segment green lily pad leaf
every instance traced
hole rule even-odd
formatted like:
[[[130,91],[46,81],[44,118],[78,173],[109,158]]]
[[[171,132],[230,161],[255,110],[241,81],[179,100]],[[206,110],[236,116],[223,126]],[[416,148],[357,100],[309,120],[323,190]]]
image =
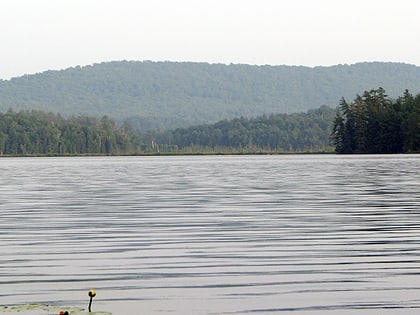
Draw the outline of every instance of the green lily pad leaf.
[[[76,307],[58,306],[52,306],[48,305],[36,304],[31,303],[31,304],[4,306],[0,307],[0,313],[9,313],[10,315],[14,314],[19,315],[58,315],[60,311],[67,311],[71,315],[112,315],[112,313],[106,312],[88,312],[81,308]]]

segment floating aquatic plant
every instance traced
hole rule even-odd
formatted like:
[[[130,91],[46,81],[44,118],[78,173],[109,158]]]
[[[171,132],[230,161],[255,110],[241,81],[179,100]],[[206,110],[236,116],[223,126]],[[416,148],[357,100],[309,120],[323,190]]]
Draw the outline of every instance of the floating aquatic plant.
[[[62,310],[63,314],[67,311],[69,315],[113,315],[109,312],[88,312],[83,308],[68,306],[56,306],[41,304],[36,304],[30,303],[30,304],[3,306],[0,307],[0,313],[7,313],[11,315],[48,315],[55,314],[59,315]]]
[[[90,299],[89,301],[88,312],[81,308],[75,307],[63,307],[39,304],[33,304],[35,303],[21,305],[5,306],[0,307],[0,313],[7,313],[23,315],[49,315],[53,312],[59,315],[84,315],[88,314],[97,315],[113,315],[108,312],[91,312],[92,301],[96,294],[96,290],[89,290],[88,295]]]

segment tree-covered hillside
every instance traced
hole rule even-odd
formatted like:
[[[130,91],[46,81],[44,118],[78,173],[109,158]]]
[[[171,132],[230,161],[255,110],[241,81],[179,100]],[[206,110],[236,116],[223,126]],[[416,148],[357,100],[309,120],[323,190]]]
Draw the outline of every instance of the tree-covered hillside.
[[[236,118],[232,120],[223,120],[213,124],[200,125],[161,132],[150,132],[144,136],[145,142],[155,143],[156,150],[174,152],[236,152],[252,153],[261,152],[325,152],[332,151],[329,141],[332,123],[336,110],[326,106],[303,113],[263,115],[253,118]]]
[[[62,71],[49,71],[34,75],[29,75],[0,82],[0,111],[40,110],[59,113],[66,117],[73,115],[84,115],[98,117],[106,115],[118,121],[128,120],[142,131],[156,128],[167,129],[242,117],[253,117],[268,114],[299,112],[317,108],[323,105],[335,106],[338,99],[342,97],[353,99],[359,91],[381,86],[393,97],[397,97],[401,91],[408,89],[413,93],[420,93],[420,67],[396,63],[365,63],[327,67],[267,66],[232,65],[197,63],[121,61],[97,64],[91,66],[70,68]]]

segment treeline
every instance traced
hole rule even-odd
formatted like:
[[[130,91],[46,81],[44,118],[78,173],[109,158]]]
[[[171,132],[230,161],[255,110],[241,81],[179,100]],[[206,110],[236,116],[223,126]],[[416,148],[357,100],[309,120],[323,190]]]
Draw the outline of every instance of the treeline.
[[[223,120],[214,124],[208,124],[161,132],[150,132],[144,137],[162,151],[201,152],[243,152],[247,153],[258,152],[316,152],[333,151],[329,143],[329,137],[331,129],[331,123],[334,117],[335,110],[326,106],[304,113],[264,115],[256,118],[238,118],[231,120]]]
[[[66,119],[62,118],[59,114],[47,113],[39,111],[25,111],[15,112],[11,110],[5,113],[0,113],[0,155],[68,155],[91,154],[129,154],[139,152],[141,143],[139,135],[132,131],[131,127],[126,124],[121,127],[117,126],[114,121],[106,116],[100,119],[92,118],[83,116]]]
[[[231,120],[222,120],[217,123],[165,131],[152,131],[142,135],[127,123],[120,126],[106,116],[99,119],[85,116],[73,117],[66,119],[59,114],[49,113],[34,110],[15,112],[11,110],[5,113],[0,113],[0,155],[68,155],[101,154],[117,155],[121,154],[194,153],[240,153],[275,152],[315,152],[332,151],[329,141],[330,128],[335,112],[332,108],[325,106],[305,113],[264,115],[256,118],[238,118]]]
[[[420,152],[420,93],[415,97],[406,90],[402,96],[395,100],[388,98],[384,89],[380,88],[376,90],[365,91],[362,96],[358,95],[353,102],[349,103],[343,98],[342,98],[333,123],[333,127],[331,135],[331,141],[334,146],[337,153],[372,153],[376,154],[387,153],[397,153]]]
[[[186,154],[215,153],[271,153],[294,152],[333,152],[335,147],[336,153],[397,153],[420,152],[420,94],[414,96],[406,90],[403,96],[393,100],[387,96],[384,89],[380,88],[357,96],[350,104],[343,97],[337,110],[326,106],[300,113],[263,115],[253,118],[240,117],[230,120],[226,119],[213,124],[204,124],[191,127],[160,131],[151,131],[141,134],[128,123],[118,124],[105,115],[101,119],[84,116],[64,118],[59,114],[33,110],[16,112],[12,110],[0,114],[0,155],[72,155],[95,154],[121,155],[132,154]]]

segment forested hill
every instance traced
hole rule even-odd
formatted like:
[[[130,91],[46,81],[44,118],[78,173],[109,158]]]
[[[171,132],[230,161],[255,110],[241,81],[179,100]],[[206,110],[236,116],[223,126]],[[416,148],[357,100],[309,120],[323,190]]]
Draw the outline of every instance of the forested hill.
[[[364,63],[324,67],[232,65],[180,62],[154,62],[118,61],[68,69],[60,71],[51,71],[0,81],[0,113],[9,110],[38,110],[49,111],[67,116],[72,115],[85,115],[99,117],[106,115],[115,120],[128,120],[142,130],[156,128],[167,129],[212,122],[239,117],[254,117],[265,114],[300,112],[326,105],[336,107],[340,98],[353,99],[360,91],[383,87],[391,97],[397,97],[406,89],[415,94],[420,93],[420,67],[398,63]]]

